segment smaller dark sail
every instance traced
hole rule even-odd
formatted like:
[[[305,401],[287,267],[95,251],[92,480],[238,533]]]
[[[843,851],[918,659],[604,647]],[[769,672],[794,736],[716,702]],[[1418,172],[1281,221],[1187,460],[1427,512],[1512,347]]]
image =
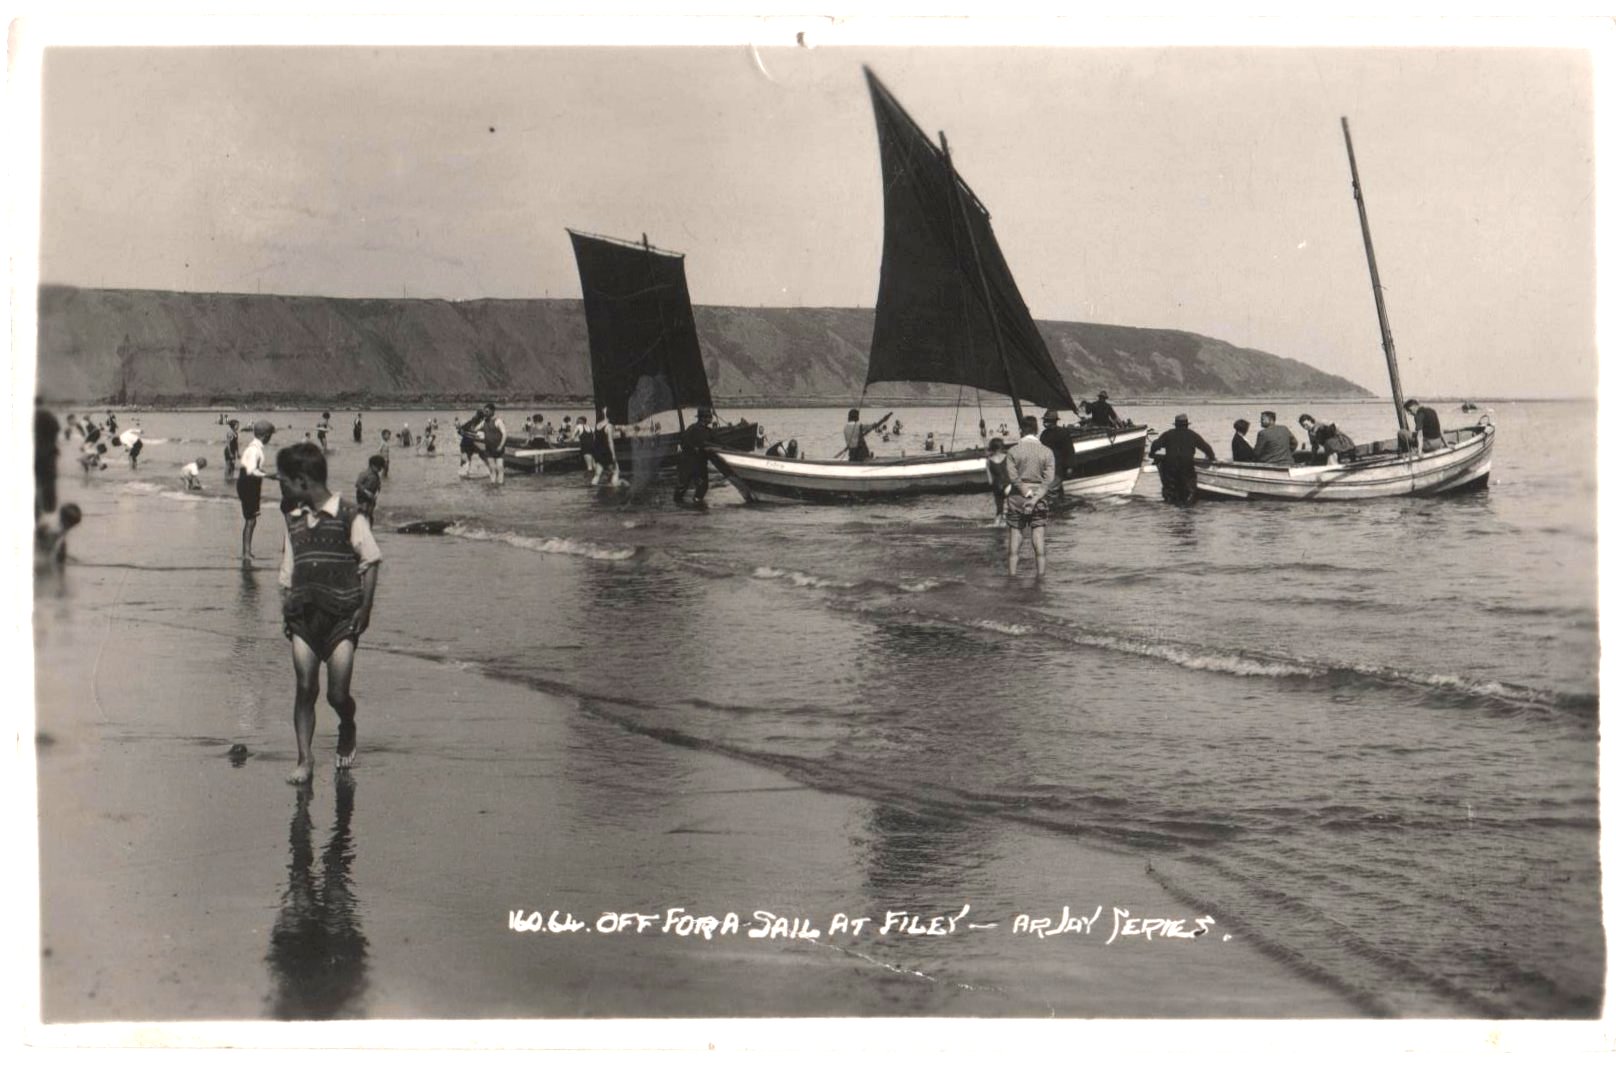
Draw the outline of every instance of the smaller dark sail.
[[[590,344],[593,395],[615,424],[632,423],[671,409],[712,404],[693,317],[682,255],[619,240],[569,231],[579,271]]]
[[[992,231],[986,209],[887,88],[866,68],[879,139],[884,183],[884,244],[867,384],[886,381],[936,382],[969,386],[1072,411],[1076,406],[1023,300]]]

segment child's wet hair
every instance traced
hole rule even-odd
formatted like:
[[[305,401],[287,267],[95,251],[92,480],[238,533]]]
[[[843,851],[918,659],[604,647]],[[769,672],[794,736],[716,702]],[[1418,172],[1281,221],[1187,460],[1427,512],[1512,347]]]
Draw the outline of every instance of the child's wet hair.
[[[379,454],[374,454],[369,457],[368,463],[369,467],[376,470],[380,470],[385,467],[387,462],[385,458]]]
[[[1005,450],[1005,443],[1002,437],[993,437],[988,443],[988,448],[989,452],[998,452]]]
[[[82,511],[78,505],[69,503],[62,506],[58,513],[60,522],[64,530],[71,528],[79,524],[82,519]]]
[[[318,445],[308,442],[300,442],[280,449],[277,455],[276,466],[278,477],[289,480],[303,476],[313,482],[323,483],[327,480],[328,471],[325,455]]]

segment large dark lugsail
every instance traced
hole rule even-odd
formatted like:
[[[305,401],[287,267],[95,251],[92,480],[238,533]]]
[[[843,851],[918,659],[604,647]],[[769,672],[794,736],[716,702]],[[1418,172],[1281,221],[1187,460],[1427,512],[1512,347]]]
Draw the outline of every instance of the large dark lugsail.
[[[883,174],[885,223],[881,273],[867,384],[889,381],[939,382],[969,386],[1071,411],[1076,406],[1022,298],[994,236],[986,209],[954,172],[944,156],[872,72],[866,69],[878,130]]]
[[[614,424],[632,423],[677,407],[710,406],[711,399],[693,316],[682,255],[569,230],[579,271],[590,347],[594,402],[605,408]]]

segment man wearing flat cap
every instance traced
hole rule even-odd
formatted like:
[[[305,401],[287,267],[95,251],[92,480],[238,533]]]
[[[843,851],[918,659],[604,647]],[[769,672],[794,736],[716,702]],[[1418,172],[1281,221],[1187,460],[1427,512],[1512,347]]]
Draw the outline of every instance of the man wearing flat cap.
[[[1195,456],[1199,450],[1210,460],[1216,459],[1213,449],[1199,434],[1190,429],[1190,422],[1186,414],[1178,414],[1174,420],[1174,426],[1157,437],[1150,449],[1151,458],[1156,458],[1164,501],[1177,505],[1188,505],[1194,503],[1197,487]]]

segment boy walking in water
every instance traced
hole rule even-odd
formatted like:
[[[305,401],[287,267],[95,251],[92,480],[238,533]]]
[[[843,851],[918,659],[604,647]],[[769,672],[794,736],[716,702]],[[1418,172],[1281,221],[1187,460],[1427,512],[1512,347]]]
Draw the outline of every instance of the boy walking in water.
[[[313,740],[320,663],[327,664],[327,701],[339,716],[337,768],[351,767],[357,748],[356,704],[349,691],[357,640],[369,626],[381,556],[364,513],[326,487],[327,468],[323,452],[313,443],[301,443],[279,450],[276,467],[284,499],[293,505],[286,515],[287,533],[280,569],[285,633],[290,640],[296,679],[294,722],[299,761],[287,781],[296,784],[308,783],[313,771]]]
[[[357,506],[369,522],[373,524],[376,504],[381,488],[381,480],[385,465],[385,459],[381,454],[370,456],[367,468],[357,479],[355,485],[355,494]]]

